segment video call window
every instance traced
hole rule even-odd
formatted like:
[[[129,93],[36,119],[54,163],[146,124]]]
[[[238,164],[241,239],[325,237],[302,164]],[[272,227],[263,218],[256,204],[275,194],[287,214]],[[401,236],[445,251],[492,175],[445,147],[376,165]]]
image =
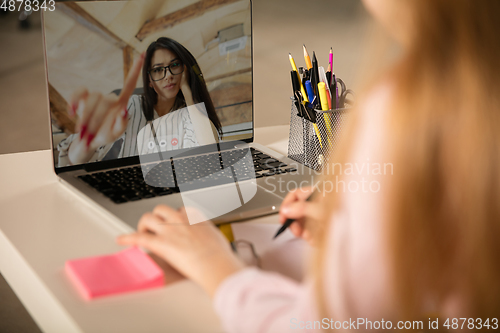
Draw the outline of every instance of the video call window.
[[[197,6],[198,1],[174,0],[163,1],[139,0],[135,1],[90,1],[57,3],[55,11],[44,13],[43,20],[47,63],[55,165],[59,167],[139,155],[138,135],[145,132],[144,128],[153,124],[162,130],[166,150],[187,148],[210,143],[212,139],[219,142],[241,140],[252,137],[252,88],[251,21],[250,0],[230,1],[217,5]],[[126,102],[127,113],[115,113],[127,118],[127,124],[120,135],[101,136],[92,139],[92,144],[84,147],[90,136],[79,123],[88,104],[93,103],[82,97],[75,108],[70,101],[83,90],[90,94],[99,93],[103,96],[120,95],[135,60],[146,50],[145,63],[149,65],[140,73],[135,89]],[[193,106],[186,102],[181,86],[183,76],[188,77],[189,93],[194,101]],[[163,101],[171,98],[174,103],[165,115],[156,110]],[[78,144],[91,151],[78,155]],[[112,132],[114,123],[108,126]]]

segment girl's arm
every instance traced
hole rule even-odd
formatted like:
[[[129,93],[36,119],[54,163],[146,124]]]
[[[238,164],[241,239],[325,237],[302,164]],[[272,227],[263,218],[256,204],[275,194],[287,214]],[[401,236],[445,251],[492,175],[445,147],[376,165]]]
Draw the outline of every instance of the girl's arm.
[[[71,164],[79,164],[87,162],[92,156],[97,148],[113,142],[121,136],[127,127],[128,117],[127,105],[135,87],[140,74],[144,58],[144,52],[135,62],[126,80],[123,88],[119,96],[112,95],[105,95],[95,92],[90,92],[85,88],[81,88],[74,92],[70,102],[71,106],[70,114],[77,119],[77,127],[79,134],[77,138],[71,143],[68,153],[68,157]],[[80,103],[84,105],[82,114],[77,118],[77,108]]]
[[[124,245],[135,245],[143,247],[163,258],[182,274],[200,285],[210,295],[214,297],[215,305],[227,332],[296,332],[302,329],[317,331],[321,329],[331,329],[332,320],[350,323],[349,319],[364,318],[380,321],[390,315],[392,295],[386,236],[383,221],[383,195],[386,183],[385,176],[369,174],[353,174],[341,180],[340,186],[350,186],[351,182],[357,182],[358,190],[353,192],[352,185],[342,192],[340,206],[330,223],[322,271],[314,273],[321,274],[323,282],[321,290],[325,303],[327,318],[321,318],[318,310],[317,287],[311,278],[300,284],[280,275],[243,267],[231,250],[226,240],[211,222],[206,222],[190,225],[188,216],[196,216],[196,212],[187,213],[184,209],[177,211],[165,206],[159,206],[141,218],[137,233],[120,237],[118,242]],[[384,114],[387,104],[381,102],[381,96],[387,95],[385,91],[376,91],[376,98],[371,99],[362,113],[362,124],[357,129],[359,134],[355,140],[349,162],[357,163],[353,170],[367,170],[366,163],[390,163],[385,159],[383,134]],[[376,181],[380,182],[380,188],[371,186],[371,192],[365,192],[367,184]]]

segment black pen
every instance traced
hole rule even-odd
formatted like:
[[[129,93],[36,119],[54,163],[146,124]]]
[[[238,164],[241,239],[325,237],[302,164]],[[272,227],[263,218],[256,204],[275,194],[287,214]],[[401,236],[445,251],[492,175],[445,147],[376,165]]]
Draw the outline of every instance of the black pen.
[[[320,82],[319,77],[319,72],[317,59],[314,51],[313,53],[312,66],[313,66],[311,76],[311,82],[313,86],[313,89],[318,102],[315,104],[321,106],[321,102],[318,89],[318,83]]]
[[[292,223],[296,221],[295,219],[287,219],[283,225],[282,225],[273,238],[274,239],[277,237],[287,229]],[[306,200],[306,201],[310,201],[312,198],[314,194],[314,192],[309,195],[309,196]]]

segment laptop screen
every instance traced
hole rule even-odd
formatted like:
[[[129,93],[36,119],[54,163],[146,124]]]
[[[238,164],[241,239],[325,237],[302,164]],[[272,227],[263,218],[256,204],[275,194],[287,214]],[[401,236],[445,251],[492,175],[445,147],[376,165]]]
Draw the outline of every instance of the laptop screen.
[[[55,167],[59,168],[90,163],[116,160],[155,152],[155,149],[171,151],[202,146],[220,142],[253,139],[251,0],[229,0],[216,2],[193,0],[138,0],[134,1],[97,1],[57,2],[54,11],[45,11],[43,19],[44,43],[46,58]],[[141,66],[134,65],[144,54]]]

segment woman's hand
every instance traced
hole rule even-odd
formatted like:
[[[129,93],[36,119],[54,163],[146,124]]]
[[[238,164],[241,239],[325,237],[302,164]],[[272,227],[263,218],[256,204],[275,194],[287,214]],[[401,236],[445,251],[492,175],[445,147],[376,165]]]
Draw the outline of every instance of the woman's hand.
[[[134,64],[127,78],[124,86],[119,96],[113,94],[105,95],[95,92],[89,93],[86,88],[81,88],[73,93],[70,103],[71,106],[70,115],[76,118],[76,110],[79,104],[83,103],[84,105],[82,114],[78,117],[76,126],[77,132],[81,134],[71,143],[69,154],[70,161],[74,164],[85,162],[89,159],[98,147],[111,143],[118,139],[125,131],[128,121],[127,103],[136,86],[137,81],[140,74],[144,59],[144,52]]]
[[[289,192],[283,201],[279,213],[279,219],[281,224],[284,224],[287,219],[294,219],[295,221],[290,225],[289,229],[296,237],[300,237],[307,241],[313,245],[314,241],[310,229],[306,228],[306,220],[316,223],[320,223],[321,213],[322,213],[321,206],[319,203],[312,201],[306,201],[308,197],[312,194],[314,189],[311,187],[301,187]]]
[[[150,213],[144,214],[140,220],[137,233],[119,236],[117,242],[122,245],[135,245],[145,248],[163,259],[183,275],[202,286],[211,297],[219,285],[225,278],[243,268],[243,264],[233,253],[227,240],[214,224],[210,221],[190,225],[186,209],[175,210],[163,205],[159,205]],[[187,208],[190,214],[201,214],[191,208]]]

